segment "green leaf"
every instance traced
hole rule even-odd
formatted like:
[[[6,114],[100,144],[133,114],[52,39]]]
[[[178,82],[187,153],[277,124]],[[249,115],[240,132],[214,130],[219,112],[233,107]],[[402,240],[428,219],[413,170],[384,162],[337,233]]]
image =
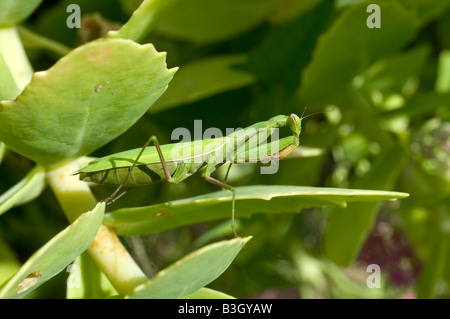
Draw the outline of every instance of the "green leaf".
[[[158,53],[151,44],[141,46],[130,40],[116,39],[99,39],[77,48],[61,59],[49,70],[36,73],[30,83],[16,101],[4,101],[0,103],[0,139],[11,149],[45,166],[88,154],[110,141],[124,132],[137,121],[166,89],[176,69],[166,70],[165,53]]]
[[[415,14],[419,26],[423,26],[430,22],[430,21],[438,16],[442,15],[450,5],[450,0],[404,0],[400,2]]]
[[[275,6],[275,0],[248,0],[244,1],[236,0],[191,0],[189,1],[178,1],[174,7],[165,17],[161,22],[156,29],[160,34],[182,40],[190,41],[198,44],[202,44],[222,41],[236,36],[256,26],[264,20]]]
[[[10,25],[17,24],[21,22],[26,19],[30,15],[31,15],[40,4],[43,0],[0,0],[0,25]]]
[[[366,11],[367,3],[359,4],[347,7],[323,36],[316,47],[312,61],[302,74],[302,85],[299,92],[300,96],[309,104],[322,105],[329,103],[335,104],[339,100],[341,88],[346,85],[358,74],[363,71],[374,62],[394,52],[409,42],[413,37],[416,31],[416,22],[412,15],[408,14],[397,2],[380,2],[382,27],[369,29],[366,24],[366,20],[369,15]],[[349,45],[342,45],[344,43]]]
[[[30,201],[40,195],[45,186],[45,171],[43,167],[39,165],[37,165],[19,182],[3,194],[0,197],[0,215],[7,211],[11,208],[22,204]]]
[[[5,76],[5,86],[1,90],[4,98],[11,100],[16,98],[17,96],[31,80],[33,74],[33,70],[25,51],[17,27],[13,26],[9,27],[0,27],[0,52],[3,61],[1,62],[2,76]],[[0,113],[1,111],[1,105],[0,107]]]
[[[17,85],[11,73],[9,68],[4,60],[3,56],[4,55],[0,54],[0,77],[2,80],[2,84],[0,87],[0,100],[10,100],[14,99],[19,95],[21,91],[19,87]]]
[[[116,291],[106,276],[98,267],[87,252],[79,255],[72,265],[71,273],[67,281],[68,286],[67,289],[67,299],[102,299],[117,295]]]
[[[227,294],[223,293],[222,292],[207,288],[202,288],[190,294],[183,297],[183,299],[235,299],[235,298]]]
[[[82,215],[73,223],[55,236],[31,256],[20,269],[0,290],[0,298],[21,298],[60,272],[79,255],[87,249],[95,237],[101,224],[104,215],[105,203],[99,203],[93,210]]]
[[[117,31],[111,31],[108,33],[108,37],[113,38],[121,38],[133,40],[137,42],[142,40],[148,33],[154,29],[154,28],[172,7],[178,0],[144,0],[136,11],[135,10],[130,19]]]
[[[436,82],[436,91],[440,93],[450,92],[450,50],[443,50],[440,54],[439,59],[437,75]]]
[[[7,151],[5,144],[0,141],[0,164],[1,164]]]
[[[109,226],[115,228],[120,235],[140,235],[205,221],[231,217],[231,192],[225,190],[186,199],[178,200],[150,206],[120,209],[105,215],[104,223]],[[278,185],[274,186],[258,186],[236,187],[236,205],[235,209],[236,217],[249,217],[253,214],[262,212],[273,213],[299,212],[301,208],[316,206],[345,206],[347,202],[370,201],[390,200],[407,197],[405,193],[350,189],[345,189],[310,187]]]
[[[252,84],[255,80],[254,76],[246,72],[234,68],[233,66],[244,62],[247,58],[242,55],[226,55],[222,56],[216,56],[203,58],[197,61],[194,61],[182,66],[180,70],[174,78],[168,90],[154,105],[148,112],[154,113],[166,110],[177,106],[194,102],[222,92],[239,88]]]
[[[386,94],[394,92],[401,92],[406,82],[414,76],[418,76],[428,59],[430,54],[430,47],[424,45],[418,46],[408,51],[399,53],[388,57],[373,64],[367,71],[365,75],[372,85]]]
[[[130,298],[149,298],[168,299],[181,298],[193,293],[202,288],[217,278],[224,272],[251,237],[237,238],[230,240],[211,244],[193,252],[160,272],[147,282],[137,287]]]

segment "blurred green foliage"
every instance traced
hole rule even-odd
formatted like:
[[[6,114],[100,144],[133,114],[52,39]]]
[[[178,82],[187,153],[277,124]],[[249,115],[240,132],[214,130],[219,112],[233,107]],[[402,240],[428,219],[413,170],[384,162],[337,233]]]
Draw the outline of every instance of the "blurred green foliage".
[[[221,129],[243,127],[279,114],[325,111],[331,111],[305,120],[301,140],[301,145],[322,148],[325,152],[317,157],[297,158],[281,161],[278,174],[261,176],[257,167],[248,164],[232,168],[228,181],[234,186],[255,184],[361,188],[409,192],[411,197],[395,202],[373,203],[350,203],[347,208],[304,209],[301,214],[255,214],[252,218],[239,220],[242,235],[250,234],[254,237],[227,271],[209,287],[240,298],[399,298],[403,297],[438,298],[450,297],[450,66],[450,0],[365,1],[337,0],[266,0],[262,1],[184,0],[175,3],[167,15],[141,43],[153,43],[157,51],[167,51],[168,67],[180,67],[179,73],[163,96],[138,123],[117,139],[92,154],[100,156],[140,146],[153,134],[163,143],[170,143],[172,129],[184,127],[192,131],[194,119],[203,119],[203,128],[216,127]],[[0,249],[1,281],[33,252],[67,224],[52,193],[45,191],[39,199],[17,208],[0,218]],[[45,0],[22,26],[40,35],[74,49],[87,39],[81,34],[88,30],[92,41],[102,28],[126,22],[140,1],[112,0],[78,0],[84,18],[95,12],[98,17],[78,30],[65,27],[69,0],[53,1]],[[121,237],[148,276],[197,247],[208,229],[219,237],[224,226],[216,221],[145,236]],[[133,190],[114,204],[114,208],[149,204],[194,196],[218,190],[194,176],[180,185],[161,184]],[[1,175],[0,193],[6,191],[30,170],[32,162],[11,152],[4,154],[0,143]],[[27,53],[35,70],[44,70],[56,62],[61,53],[23,38]],[[32,293],[39,297],[61,297],[65,295],[64,276],[59,276]],[[366,288],[367,264],[379,264],[383,278],[381,288]],[[366,21],[371,13],[365,10],[370,3],[380,4],[381,28],[367,28]],[[99,199],[108,196],[112,190],[99,187],[95,189]]]

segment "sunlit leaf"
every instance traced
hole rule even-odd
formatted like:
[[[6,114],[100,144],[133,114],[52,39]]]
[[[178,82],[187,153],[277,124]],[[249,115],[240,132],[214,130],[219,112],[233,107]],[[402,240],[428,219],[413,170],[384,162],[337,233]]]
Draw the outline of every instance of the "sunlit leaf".
[[[59,233],[33,254],[23,265],[20,269],[9,281],[4,284],[0,290],[0,298],[20,298],[27,294],[59,273],[73,261],[78,256],[87,249],[95,237],[103,219],[105,204],[101,203],[96,206],[93,210],[82,215],[72,224]]]
[[[231,218],[231,192],[225,190],[194,197],[150,206],[120,209],[105,215],[105,224],[114,228],[120,235],[133,235],[144,234],[169,229],[175,227],[211,220],[227,218]],[[300,212],[301,208],[317,206],[345,206],[347,202],[391,200],[408,196],[404,193],[364,190],[292,186],[279,185],[275,186],[259,186],[236,187],[236,206],[235,211],[236,217],[249,217],[255,213],[295,213]]]
[[[45,166],[91,153],[98,148],[124,132],[137,121],[166,89],[176,69],[166,70],[165,53],[158,53],[152,45],[139,45],[132,41],[119,39],[100,39],[77,48],[61,59],[47,71],[37,72],[30,83],[16,101],[3,101],[0,105],[0,139],[13,150]]]
[[[45,186],[45,169],[41,166],[37,165],[19,182],[7,191],[0,196],[0,215],[7,211],[11,208],[19,205],[31,200],[40,195],[40,194]]]
[[[147,282],[137,287],[135,291],[129,298],[152,298],[165,299],[182,298],[199,290],[217,278],[224,272],[251,237],[245,238],[238,238],[211,244],[193,252],[158,273]]]
[[[8,67],[5,62],[3,57],[1,53],[0,55],[0,76],[2,80],[2,84],[0,87],[0,100],[6,100],[15,99],[20,92],[20,90],[15,82],[15,81]]]
[[[207,288],[201,288],[195,292],[183,297],[183,299],[235,299],[235,298],[219,291],[214,290]]]
[[[2,0],[0,3],[0,25],[11,25],[20,23],[33,13],[33,12],[40,4],[43,0]]]

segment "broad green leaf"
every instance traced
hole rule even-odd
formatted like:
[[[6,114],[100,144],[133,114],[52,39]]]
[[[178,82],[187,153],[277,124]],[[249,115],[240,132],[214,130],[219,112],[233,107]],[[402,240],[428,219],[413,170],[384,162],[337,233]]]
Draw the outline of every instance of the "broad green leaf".
[[[190,294],[183,297],[183,299],[235,299],[235,298],[227,294],[223,293],[222,292],[207,288],[202,288]]]
[[[147,282],[137,287],[130,298],[149,298],[168,299],[181,298],[193,293],[204,287],[216,279],[224,272],[251,237],[237,238],[231,240],[218,242],[204,247],[191,253],[158,273]]]
[[[110,141],[124,132],[137,121],[166,89],[176,69],[166,70],[165,53],[158,53],[151,44],[141,45],[129,40],[117,39],[99,39],[77,48],[61,59],[47,71],[37,72],[30,83],[16,101],[4,101],[0,103],[0,139],[11,149],[45,166],[88,154]]]
[[[379,2],[382,14],[382,28],[367,28],[366,20],[369,15],[366,11],[368,3],[364,3],[346,7],[343,12],[318,42],[311,62],[302,74],[302,83],[299,94],[308,104],[323,105],[327,103],[335,103],[339,96],[341,88],[346,85],[358,74],[374,62],[394,52],[409,42],[416,32],[416,22],[413,16],[409,14],[396,2]]]
[[[33,13],[35,9],[39,6],[42,0],[0,0],[0,25],[12,25],[20,23]]]
[[[248,73],[235,68],[234,66],[245,62],[246,57],[242,55],[225,55],[223,56],[216,56],[203,58],[183,65],[172,81],[170,86],[166,93],[159,99],[149,111],[151,113],[155,113],[184,104],[188,104],[207,97],[223,92],[239,88],[251,84],[255,81],[255,77]]]
[[[31,256],[20,269],[0,290],[0,298],[20,298],[27,294],[60,272],[72,262],[77,257],[86,250],[94,239],[101,224],[104,215],[105,203],[99,203],[93,210],[81,215],[77,220],[55,236]]]
[[[345,207],[347,202],[392,200],[409,196],[404,193],[351,189],[324,188],[280,185],[272,186],[258,186],[250,186],[236,187],[236,204],[235,211],[236,217],[249,217],[255,213],[276,213],[299,212],[301,208],[316,206],[338,206]],[[120,235],[137,235],[160,231],[180,226],[206,221],[231,217],[231,192],[224,190],[191,198],[173,201],[160,204],[142,207],[120,209],[105,215],[105,224],[114,228]]]
[[[144,0],[126,23],[117,31],[111,31],[108,33],[108,37],[113,38],[121,38],[133,40],[137,42],[142,40],[150,31],[152,31],[157,24],[166,14],[172,8],[174,4],[181,0]]]
[[[327,223],[327,230],[324,236],[324,248],[326,256],[336,263],[343,266],[348,266],[354,259],[359,251],[372,227],[378,212],[379,203],[373,202],[369,203],[350,203],[346,209],[338,208],[333,208]],[[366,175],[355,181],[352,186],[357,187],[368,185],[376,189],[390,189],[401,171],[405,162],[405,155],[403,150],[399,149],[389,149],[382,152],[378,157],[371,170]]]
[[[9,69],[9,68],[5,62],[2,54],[0,54],[0,76],[2,85],[0,87],[0,100],[8,100],[15,99],[20,93],[21,92],[16,83]]]
[[[35,198],[40,195],[46,184],[45,181],[45,171],[43,167],[39,165],[37,165],[19,182],[7,191],[0,196],[0,215],[7,211],[12,207],[20,205],[29,201]]]
[[[166,15],[157,28],[158,33],[171,37],[182,40],[190,41],[198,44],[202,44],[222,41],[236,36],[256,26],[265,19],[274,7],[276,1],[272,0],[248,0],[244,1],[236,0],[191,0],[189,1],[178,1],[171,11]]]
[[[66,295],[68,299],[102,299],[117,295],[116,291],[106,276],[98,267],[89,255],[85,252],[78,256],[68,271],[70,274],[67,280],[67,293]]]

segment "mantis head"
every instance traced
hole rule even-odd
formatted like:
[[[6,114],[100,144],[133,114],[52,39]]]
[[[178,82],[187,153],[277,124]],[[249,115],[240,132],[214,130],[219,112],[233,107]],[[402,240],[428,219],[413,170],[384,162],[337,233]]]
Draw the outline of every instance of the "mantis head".
[[[304,116],[300,117],[295,114],[291,114],[288,119],[288,124],[291,130],[297,138],[298,136],[299,138],[301,131],[301,122]]]
[[[305,109],[300,117],[295,114],[291,114],[288,119],[288,124],[291,130],[297,138],[298,137],[299,137],[302,128],[301,125],[302,120],[308,117],[318,114],[325,113],[323,112],[318,112],[306,115],[304,115],[306,108]]]

